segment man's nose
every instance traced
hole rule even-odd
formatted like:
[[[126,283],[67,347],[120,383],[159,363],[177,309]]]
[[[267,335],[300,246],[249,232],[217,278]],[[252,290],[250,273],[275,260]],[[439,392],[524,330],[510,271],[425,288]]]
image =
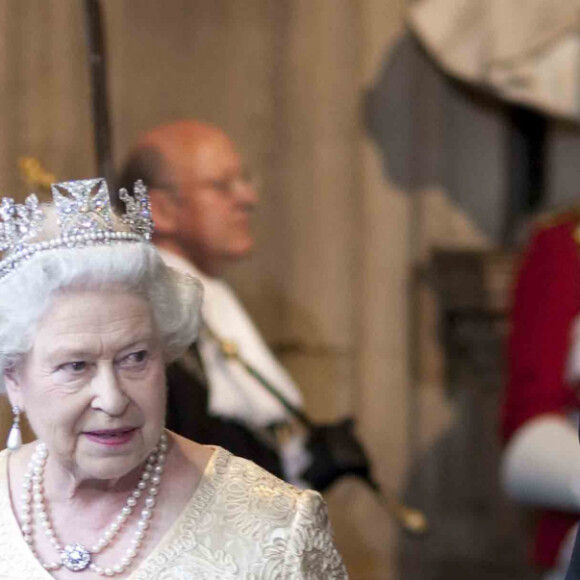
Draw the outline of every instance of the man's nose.
[[[101,410],[111,416],[119,416],[123,414],[128,404],[129,399],[121,387],[118,378],[112,365],[104,364],[97,367],[95,374],[92,380],[93,395],[92,406],[93,409]]]
[[[241,179],[236,182],[235,190],[236,200],[240,203],[249,208],[253,208],[258,203],[259,199],[257,191],[257,187],[254,182],[248,179]]]

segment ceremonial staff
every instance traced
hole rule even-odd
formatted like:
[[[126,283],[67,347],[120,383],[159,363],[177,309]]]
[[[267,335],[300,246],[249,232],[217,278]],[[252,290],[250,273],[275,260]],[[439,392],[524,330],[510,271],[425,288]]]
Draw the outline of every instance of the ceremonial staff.
[[[106,179],[111,186],[115,183],[114,178],[110,121],[107,96],[106,51],[102,22],[102,13],[100,0],[84,0],[84,12],[87,42],[91,92],[93,127],[98,174]]]

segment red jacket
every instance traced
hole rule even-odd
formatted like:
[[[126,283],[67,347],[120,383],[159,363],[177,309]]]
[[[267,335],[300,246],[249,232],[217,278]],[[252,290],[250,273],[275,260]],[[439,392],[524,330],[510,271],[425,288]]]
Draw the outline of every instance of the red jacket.
[[[509,376],[507,390],[502,410],[502,434],[505,443],[526,421],[543,414],[565,414],[579,407],[578,399],[563,379],[570,346],[572,323],[580,311],[580,247],[573,236],[580,221],[577,213],[568,215],[557,224],[537,231],[524,258],[516,284],[513,306],[508,361]],[[543,511],[536,536],[535,561],[542,566],[550,567],[554,564],[561,542],[568,531],[579,518],[576,514],[548,511]]]

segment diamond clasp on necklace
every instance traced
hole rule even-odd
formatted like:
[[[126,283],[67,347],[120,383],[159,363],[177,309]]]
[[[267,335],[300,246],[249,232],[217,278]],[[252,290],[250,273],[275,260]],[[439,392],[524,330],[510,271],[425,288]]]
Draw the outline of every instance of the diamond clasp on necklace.
[[[61,552],[61,560],[63,565],[68,569],[72,571],[82,571],[90,565],[91,561],[91,555],[87,548],[85,548],[82,544],[76,543],[65,546]]]

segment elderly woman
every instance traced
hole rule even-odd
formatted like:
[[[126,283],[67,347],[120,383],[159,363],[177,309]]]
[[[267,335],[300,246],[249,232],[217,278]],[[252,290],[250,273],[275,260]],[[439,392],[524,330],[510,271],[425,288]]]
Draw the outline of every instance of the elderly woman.
[[[121,577],[135,579],[342,579],[348,577],[333,543],[324,502],[316,492],[297,490],[253,464],[219,448],[200,445],[165,431],[165,365],[184,352],[195,338],[201,298],[200,284],[166,267],[149,241],[152,230],[147,193],[138,183],[132,198],[120,191],[128,210],[118,219],[111,212],[106,184],[102,179],[53,185],[54,207],[42,207],[32,195],[20,206],[5,198],[0,207],[0,248],[6,252],[0,264],[0,361],[4,386],[15,414],[7,449],[0,453],[0,578],[20,579]],[[19,414],[25,413],[38,441],[20,445]]]

